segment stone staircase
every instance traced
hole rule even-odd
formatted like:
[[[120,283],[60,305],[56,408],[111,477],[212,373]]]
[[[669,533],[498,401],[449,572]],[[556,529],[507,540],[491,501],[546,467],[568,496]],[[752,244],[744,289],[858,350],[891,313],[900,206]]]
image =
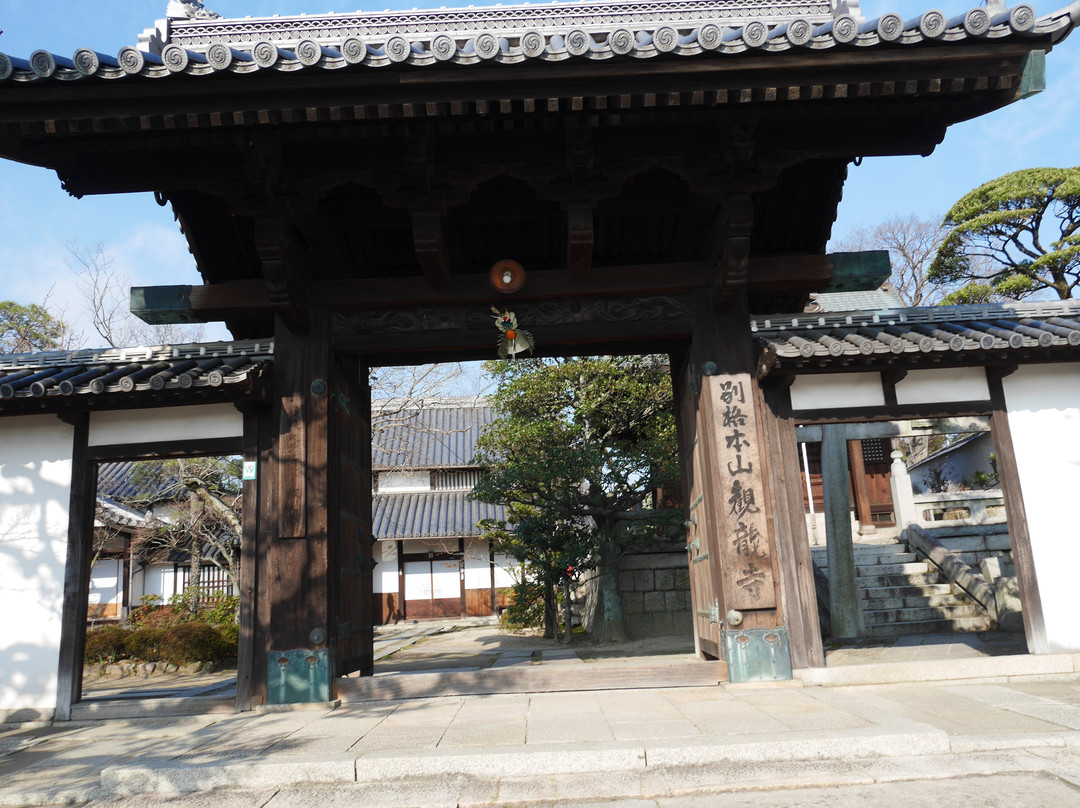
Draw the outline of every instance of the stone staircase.
[[[922,560],[903,543],[882,545],[854,545],[857,581],[862,597],[862,605],[867,636],[877,638],[936,633],[985,631],[992,627],[992,622],[980,606],[971,601],[963,591],[953,587],[934,565]],[[811,548],[814,562],[828,576],[827,548]]]

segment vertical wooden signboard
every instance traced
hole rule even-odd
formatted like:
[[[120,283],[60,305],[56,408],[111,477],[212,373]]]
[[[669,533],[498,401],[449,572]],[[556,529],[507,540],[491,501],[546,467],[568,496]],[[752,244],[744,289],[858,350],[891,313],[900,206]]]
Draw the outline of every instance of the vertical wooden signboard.
[[[711,392],[715,430],[715,470],[721,497],[721,534],[724,582],[729,606],[740,611],[776,608],[776,602],[771,545],[766,518],[760,454],[751,378],[745,373],[711,375],[704,380]]]

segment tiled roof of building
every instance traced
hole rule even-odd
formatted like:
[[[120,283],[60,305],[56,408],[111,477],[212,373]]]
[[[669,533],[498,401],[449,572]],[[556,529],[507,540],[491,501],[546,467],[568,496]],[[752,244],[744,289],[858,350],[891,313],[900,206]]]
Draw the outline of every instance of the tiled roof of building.
[[[225,388],[250,389],[264,368],[272,364],[273,341],[246,341],[113,349],[103,349],[0,355],[0,412],[40,404],[44,410],[64,399],[71,401],[84,397],[131,395],[148,400],[165,397],[199,398],[199,394]]]
[[[896,292],[890,288],[883,288],[872,290],[847,292],[821,293],[814,293],[810,294],[811,302],[807,307],[807,312],[831,312],[868,311],[903,308],[903,303]]]
[[[840,313],[821,313],[759,316],[752,319],[752,330],[761,350],[758,366],[759,378],[777,370],[833,369],[888,364],[919,364],[926,367],[942,361],[958,364],[983,364],[990,360],[1080,358],[1080,301],[949,306]]]
[[[494,413],[487,400],[469,397],[436,399],[424,402],[422,407],[412,406],[399,412],[392,402],[376,402],[373,409],[373,464],[376,469],[445,469],[471,466],[477,440],[481,432],[494,418]]]
[[[576,58],[595,61],[729,55],[752,51],[782,53],[793,49],[820,51],[836,48],[901,47],[930,42],[953,42],[1046,34],[1060,39],[1080,20],[1078,3],[1039,18],[1027,3],[1009,9],[977,8],[951,18],[934,9],[910,18],[891,12],[870,20],[844,13],[848,3],[821,0],[786,0],[718,2],[703,0],[611,0],[601,3],[565,3],[264,18],[174,20],[143,35],[140,47],[125,47],[115,57],[82,47],[69,57],[40,50],[23,59],[0,54],[0,81],[31,82],[46,80],[123,79],[133,76],[164,78],[174,75],[254,74],[264,71],[338,70],[356,66],[376,68],[404,64],[425,68],[445,64],[476,65],[486,63],[559,62]]]
[[[450,491],[446,492],[425,492],[376,495],[373,499],[373,535],[380,540],[412,539],[478,536],[477,523],[482,519],[505,519],[505,508],[469,500],[467,491]]]

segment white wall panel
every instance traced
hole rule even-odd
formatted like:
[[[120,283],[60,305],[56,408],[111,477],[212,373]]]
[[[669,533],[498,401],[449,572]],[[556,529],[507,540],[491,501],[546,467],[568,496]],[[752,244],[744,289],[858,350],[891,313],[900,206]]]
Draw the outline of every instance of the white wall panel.
[[[375,593],[398,593],[398,578],[397,545],[396,541],[380,541],[375,544],[374,552],[377,563],[374,570],[373,588]]]
[[[0,621],[0,714],[25,709],[50,711],[55,708],[65,568],[67,557],[73,427],[58,420],[55,415],[0,417],[0,613],[6,618]]]
[[[797,410],[835,409],[874,406],[883,406],[885,402],[879,373],[844,373],[838,374],[804,375],[797,376],[790,389],[792,408]]]
[[[1077,618],[1076,584],[1080,563],[1080,521],[1076,516],[1077,493],[1080,489],[1080,364],[1024,366],[1003,380],[1010,424],[1026,512],[1033,559],[1041,597],[1050,652],[1080,652],[1080,622]]]
[[[945,368],[924,370],[911,370],[896,386],[897,403],[902,405],[909,404],[934,403],[965,401],[981,401],[990,399],[984,367]]]
[[[243,415],[230,403],[154,408],[140,410],[107,411],[91,413],[89,445],[94,446],[203,439],[243,437]]]

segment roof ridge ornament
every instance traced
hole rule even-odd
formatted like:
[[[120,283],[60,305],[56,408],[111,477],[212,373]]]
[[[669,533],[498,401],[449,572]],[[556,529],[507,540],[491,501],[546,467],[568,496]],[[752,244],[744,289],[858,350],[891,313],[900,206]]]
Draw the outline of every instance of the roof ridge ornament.
[[[221,15],[206,8],[202,0],[169,0],[166,11],[167,19],[195,19],[199,20],[220,19]]]

